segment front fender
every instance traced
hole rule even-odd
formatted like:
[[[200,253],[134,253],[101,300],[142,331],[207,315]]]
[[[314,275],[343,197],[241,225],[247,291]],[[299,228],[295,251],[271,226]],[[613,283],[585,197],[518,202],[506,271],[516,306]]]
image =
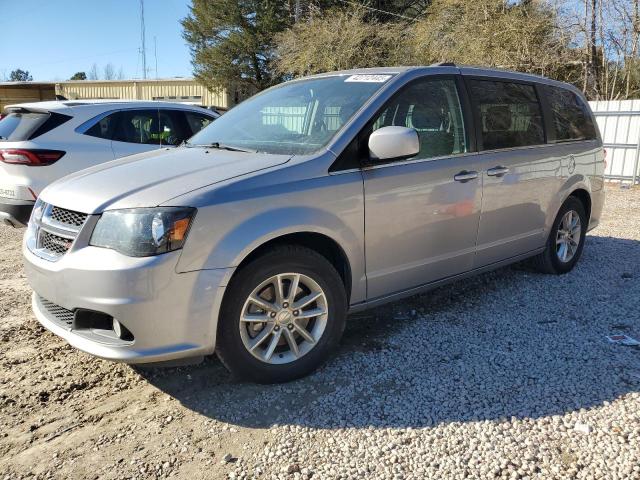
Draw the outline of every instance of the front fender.
[[[352,280],[351,298],[353,302],[364,300],[366,295],[365,261],[364,248],[364,205],[362,179],[358,172],[297,182],[295,188],[272,188],[258,191],[258,196],[255,191],[241,190],[241,194],[225,192],[218,197],[227,201],[211,202],[206,206],[199,208],[177,267],[177,272],[211,269],[228,268],[232,271],[252,252],[269,241],[288,234],[309,232],[323,235],[334,241],[343,251],[349,262]]]
[[[326,211],[308,207],[290,207],[271,210],[247,219],[223,236],[210,254],[206,262],[206,268],[219,268],[212,265],[228,263],[232,268],[237,266],[253,251],[269,241],[289,234],[306,232],[322,234],[336,242],[344,251],[351,265],[358,262],[358,258],[365,256],[357,234],[337,216]]]

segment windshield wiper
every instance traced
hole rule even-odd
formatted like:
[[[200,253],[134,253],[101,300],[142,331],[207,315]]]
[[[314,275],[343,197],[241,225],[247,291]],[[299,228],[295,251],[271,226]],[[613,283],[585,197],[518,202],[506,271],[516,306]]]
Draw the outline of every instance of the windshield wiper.
[[[245,149],[233,146],[223,144],[219,142],[213,142],[209,144],[193,144],[189,143],[188,146],[194,146],[206,148],[211,148],[225,150],[230,151],[250,153],[257,153],[256,150]]]

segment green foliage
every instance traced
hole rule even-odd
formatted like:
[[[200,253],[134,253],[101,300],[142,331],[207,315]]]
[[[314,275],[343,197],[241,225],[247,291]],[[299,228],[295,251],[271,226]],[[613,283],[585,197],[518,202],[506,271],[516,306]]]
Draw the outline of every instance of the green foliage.
[[[9,81],[14,82],[23,82],[32,81],[33,79],[29,72],[20,69],[16,69],[11,72],[9,76]]]
[[[293,22],[289,2],[284,0],[193,0],[189,15],[181,21],[184,28],[183,36],[191,47],[195,77],[211,89],[222,87],[235,87],[247,92],[263,89],[281,81],[281,77],[273,72],[272,64],[274,60],[275,49],[274,36],[288,27]]]
[[[85,72],[77,72],[69,79],[72,80],[86,80],[87,78],[87,76]]]
[[[462,65],[481,65],[538,74],[575,84],[591,98],[627,98],[640,93],[640,16],[637,0],[590,0],[577,10],[575,0],[298,0],[192,0],[191,12],[183,21],[184,37],[191,47],[195,76],[211,89],[225,87],[247,94],[263,89],[288,78],[332,70],[389,65],[423,65],[441,61],[452,61]]]

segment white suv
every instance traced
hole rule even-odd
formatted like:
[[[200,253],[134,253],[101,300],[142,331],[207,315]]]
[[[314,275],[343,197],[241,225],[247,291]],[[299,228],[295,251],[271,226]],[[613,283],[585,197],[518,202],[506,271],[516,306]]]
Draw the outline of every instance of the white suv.
[[[214,112],[200,107],[166,102],[83,100],[79,101],[60,101],[29,103],[7,106],[0,120],[0,222],[18,227],[26,225],[37,196],[49,183],[73,172],[125,156],[179,145],[219,116]]]

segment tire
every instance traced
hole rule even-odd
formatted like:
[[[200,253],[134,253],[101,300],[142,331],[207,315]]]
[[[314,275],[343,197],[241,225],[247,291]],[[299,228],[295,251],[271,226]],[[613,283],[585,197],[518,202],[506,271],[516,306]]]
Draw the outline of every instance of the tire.
[[[219,319],[216,352],[222,363],[237,378],[258,383],[275,383],[286,382],[308,375],[326,361],[333,349],[338,345],[345,328],[347,308],[347,297],[341,277],[331,263],[321,255],[308,248],[292,245],[284,245],[275,247],[239,269],[229,283],[223,302]],[[318,299],[297,309],[295,305],[300,305],[314,297]],[[294,284],[298,286],[292,296],[291,292]],[[277,284],[281,286],[278,300]],[[323,311],[322,315],[312,316],[317,312]],[[257,299],[258,303],[250,299],[250,295]],[[300,335],[303,329],[306,335]]]
[[[580,258],[584,245],[587,230],[588,220],[584,206],[580,200],[574,196],[570,196],[561,207],[551,229],[544,251],[532,259],[533,266],[539,271],[543,273],[556,274],[565,274],[572,270]],[[580,224],[580,236],[576,247],[571,256],[567,256],[566,261],[561,259],[562,254],[557,250],[561,247],[557,244],[559,228],[565,231],[563,222],[569,212],[573,212],[579,218]]]

